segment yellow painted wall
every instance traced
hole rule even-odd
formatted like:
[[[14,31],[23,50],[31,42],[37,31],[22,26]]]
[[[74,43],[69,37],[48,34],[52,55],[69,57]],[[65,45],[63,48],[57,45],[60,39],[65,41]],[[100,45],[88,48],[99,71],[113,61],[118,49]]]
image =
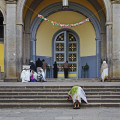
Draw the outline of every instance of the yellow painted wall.
[[[0,60],[1,72],[4,72],[4,44],[1,44],[0,42]]]
[[[62,27],[57,26],[53,26],[50,22],[44,21],[40,24],[40,25],[37,32],[36,37],[37,41],[36,42],[36,55],[39,56],[46,56],[51,57],[52,55],[52,41],[53,35]],[[71,29],[72,29],[79,35],[80,41],[80,55],[81,57],[86,56],[91,56],[96,55],[96,44],[95,35],[95,31],[91,23],[89,21],[78,26],[70,28]],[[62,11],[53,14],[48,17],[48,19],[58,22],[62,24],[62,23],[66,24],[77,23],[85,19],[86,19],[86,17],[76,12],[70,11]]]

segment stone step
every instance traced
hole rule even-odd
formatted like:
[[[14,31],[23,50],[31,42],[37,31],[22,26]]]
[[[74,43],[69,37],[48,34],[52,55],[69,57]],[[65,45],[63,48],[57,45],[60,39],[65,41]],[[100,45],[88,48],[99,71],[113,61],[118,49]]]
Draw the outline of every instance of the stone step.
[[[70,88],[73,86],[67,85],[66,86],[64,82],[63,85],[60,86],[58,82],[58,86],[53,85],[53,86],[50,85],[46,86],[48,85],[44,86],[46,85],[41,83],[35,82],[21,83],[14,83],[14,85],[12,85],[6,82],[3,82],[8,84],[6,85],[7,84],[0,86],[0,90],[2,88],[26,88],[24,89],[31,88]],[[119,84],[118,86],[116,85],[112,86],[112,84],[112,82],[110,82],[108,85],[104,85],[104,83],[102,84],[101,82],[101,85],[95,85],[93,84],[95,83],[91,83],[94,85],[89,85],[86,86],[84,85],[85,86],[81,85],[82,88],[95,88],[93,87],[98,88],[117,88],[115,87],[120,88]],[[109,85],[110,83],[111,83],[111,85]]]
[[[47,80],[47,82],[101,82],[101,80]]]
[[[5,81],[0,79],[0,82],[4,82]]]
[[[43,90],[48,89],[70,89],[73,87],[71,86],[0,86],[0,90],[32,90],[30,89],[34,90],[45,89]],[[120,89],[120,86],[80,86],[84,89],[107,89],[105,88],[112,89]]]
[[[69,93],[67,92],[43,92],[45,91],[41,92],[37,91],[37,92],[32,91],[30,92],[26,91],[28,92],[24,91],[18,91],[20,92],[12,91],[13,92],[9,91],[10,92],[4,91],[6,92],[0,92],[0,95],[66,95]],[[111,92],[107,91],[103,92],[99,91],[101,92],[94,92],[88,91],[87,90],[86,95],[120,95],[120,92]]]
[[[67,81],[89,81],[87,82],[92,81],[101,81],[100,78],[77,78],[79,79],[74,78],[70,79],[71,78],[46,78],[46,81],[57,81],[55,82],[60,81],[64,81],[62,82]]]
[[[20,92],[16,92],[12,91],[13,92],[10,91],[8,92],[0,92],[0,95],[66,95],[69,93],[67,92],[37,92],[39,91],[35,92],[31,92],[33,91],[29,92],[25,92],[25,91]],[[85,93],[87,94],[85,95],[120,95],[120,92],[107,92],[109,91],[105,92],[107,91],[103,92],[93,92],[89,91]]]
[[[49,82],[46,87],[46,84],[39,83],[35,82],[37,83],[15,83],[10,84],[10,86],[6,84],[4,87],[4,85],[0,86],[0,108],[10,108],[14,107],[19,108],[27,108],[47,107],[73,107],[72,101],[71,100],[67,101],[67,97],[68,92],[72,87],[73,86],[62,85],[58,85],[60,84],[54,86],[49,84]],[[89,104],[82,103],[81,107],[120,107],[120,88],[119,84],[117,84],[113,86],[112,85],[110,82],[109,85],[107,85],[103,84],[99,86],[97,83],[97,85],[85,86],[81,86],[84,90],[86,94]]]
[[[108,79],[107,82],[120,82],[120,79]]]
[[[0,103],[66,103],[70,102],[71,104],[72,100],[62,99],[0,99]],[[88,103],[120,103],[120,99],[88,99]],[[84,103],[83,99],[82,102],[83,103]]]
[[[71,103],[0,103],[0,108],[59,108],[57,107],[61,108],[65,108],[68,107],[72,108],[73,106],[73,104]],[[83,103],[81,104],[81,108],[84,107],[120,107],[120,103],[110,103],[106,102],[108,103],[89,103],[87,104]]]
[[[101,82],[101,79],[99,78],[85,78],[73,79],[68,79],[70,78],[67,79],[63,78],[59,79],[61,78],[46,78],[47,82]],[[107,79],[109,80],[105,80],[105,82],[120,82],[120,79]]]
[[[0,95],[0,99],[3,98],[32,98],[36,99],[37,98],[55,98],[59,99],[63,98],[67,98],[67,95],[28,95],[24,94],[26,95]],[[116,98],[120,98],[120,95],[86,95],[87,98],[111,98],[115,99]]]
[[[25,92],[30,91],[28,92],[34,91],[39,92],[37,91],[42,92],[42,91],[49,92],[59,92],[57,91],[62,92],[67,92],[71,89],[69,88],[46,88],[40,89],[42,88],[36,89],[32,89],[34,88],[30,89],[4,89],[0,90],[0,92],[8,91],[6,92],[11,91],[11,92],[14,91],[27,91]],[[96,92],[103,91],[103,92],[108,91],[115,92],[120,91],[120,88],[83,88],[85,92],[92,91],[90,92],[98,91]]]

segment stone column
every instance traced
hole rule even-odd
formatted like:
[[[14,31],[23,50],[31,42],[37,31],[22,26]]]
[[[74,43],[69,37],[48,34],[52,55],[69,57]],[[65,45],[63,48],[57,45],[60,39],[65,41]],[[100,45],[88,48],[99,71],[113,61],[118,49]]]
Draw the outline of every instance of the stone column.
[[[6,71],[6,52],[7,54],[6,49],[6,22],[4,20],[3,24],[4,26],[4,78],[6,74],[7,69]]]
[[[112,41],[112,22],[110,21],[111,22],[107,21],[106,24],[106,36],[107,42],[106,40],[107,44],[107,59],[109,74],[109,75],[110,80],[113,76],[113,66],[112,53],[113,52],[112,49],[113,44]]]
[[[24,47],[23,51],[24,49],[23,60],[24,65],[25,64],[29,64],[30,60],[30,49],[31,51],[30,42],[30,32],[25,32],[24,35]]]
[[[112,47],[113,51],[113,78],[120,78],[120,0],[114,0],[112,5],[113,13],[113,26],[112,30],[113,28],[112,33],[113,31],[112,35],[113,43],[113,49]]]
[[[107,58],[107,57],[106,54],[107,56],[106,50],[107,52],[106,47],[106,32],[102,31],[101,34],[101,60],[103,60]]]
[[[101,38],[96,38],[96,49],[97,47],[96,52],[97,60],[96,58],[97,64],[96,62],[97,66],[97,70],[96,73],[97,71],[97,76],[95,77],[99,78],[100,76],[100,71],[101,59],[100,58],[101,54],[100,56],[101,46]]]
[[[17,67],[16,64],[16,47],[17,49],[16,42],[16,4],[17,0],[5,0],[6,2],[6,33],[5,48],[5,64],[6,70],[5,68],[6,72],[5,79],[6,81],[13,80],[17,80],[16,67]]]
[[[16,27],[17,29],[17,35],[16,39],[17,37],[16,44],[17,45],[16,52],[17,53],[16,60],[16,65],[17,69],[16,67],[17,72],[17,76],[19,80],[20,79],[20,75],[22,70],[23,60],[23,24],[21,23],[17,23]]]
[[[31,61],[32,59],[35,64],[36,61],[36,57],[35,59],[36,55],[36,47],[35,49],[36,45],[36,40],[33,39],[32,38],[30,42],[31,44],[30,57]]]

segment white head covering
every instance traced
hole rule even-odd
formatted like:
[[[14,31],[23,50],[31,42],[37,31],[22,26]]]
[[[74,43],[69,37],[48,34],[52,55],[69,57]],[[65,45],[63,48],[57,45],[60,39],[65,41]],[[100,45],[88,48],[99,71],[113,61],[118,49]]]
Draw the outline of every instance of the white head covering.
[[[42,70],[41,66],[40,68],[39,66],[39,70]]]
[[[106,64],[106,61],[103,61],[103,64]]]
[[[39,70],[41,70],[44,80],[45,78],[45,74],[42,68],[40,66]]]
[[[30,60],[30,62],[33,62],[33,60]]]

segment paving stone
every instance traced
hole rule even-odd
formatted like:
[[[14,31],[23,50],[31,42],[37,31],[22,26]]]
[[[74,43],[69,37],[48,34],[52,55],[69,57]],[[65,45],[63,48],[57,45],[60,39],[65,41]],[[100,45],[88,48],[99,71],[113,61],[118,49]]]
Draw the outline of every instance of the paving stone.
[[[0,120],[119,120],[120,116],[120,108],[108,108],[102,107],[104,108],[80,108],[82,109],[63,108],[65,109],[61,108],[60,109],[52,108],[53,109],[49,108],[31,109],[0,109]]]

